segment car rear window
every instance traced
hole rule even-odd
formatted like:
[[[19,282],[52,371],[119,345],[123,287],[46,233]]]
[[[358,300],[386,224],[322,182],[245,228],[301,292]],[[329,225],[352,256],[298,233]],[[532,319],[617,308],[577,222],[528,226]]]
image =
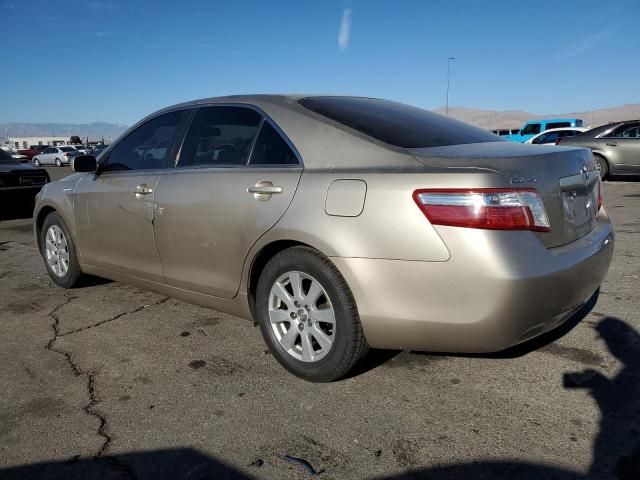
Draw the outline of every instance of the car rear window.
[[[307,97],[298,101],[301,105],[314,112],[391,145],[407,148],[435,147],[462,144],[505,141],[490,132],[426,110],[396,102],[378,99],[355,97],[328,97]]]
[[[593,137],[594,137],[614,128],[615,124],[605,124],[607,125],[598,126],[577,134],[578,136]]]
[[[59,147],[59,149],[63,152],[71,152],[78,151],[75,148],[69,147]]]

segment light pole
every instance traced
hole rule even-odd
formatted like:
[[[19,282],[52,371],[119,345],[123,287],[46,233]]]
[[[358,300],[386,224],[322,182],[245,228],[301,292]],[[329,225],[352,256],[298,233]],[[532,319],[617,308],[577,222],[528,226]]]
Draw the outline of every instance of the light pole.
[[[455,57],[449,57],[447,61],[447,78],[446,99],[446,114],[448,117],[449,111],[449,99],[450,79],[450,64],[452,60],[455,60]]]

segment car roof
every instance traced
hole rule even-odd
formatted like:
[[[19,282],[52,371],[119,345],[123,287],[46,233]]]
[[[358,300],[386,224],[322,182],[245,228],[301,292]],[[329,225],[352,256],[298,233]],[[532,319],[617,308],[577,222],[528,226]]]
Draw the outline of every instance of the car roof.
[[[371,98],[340,95],[316,94],[256,94],[252,95],[235,95],[205,98],[179,103],[154,112],[133,125],[109,146],[116,144],[126,135],[145,122],[156,116],[176,109],[197,107],[202,105],[223,104],[239,105],[244,104],[257,108],[266,114],[288,138],[294,148],[302,158],[306,169],[321,168],[344,168],[369,167],[377,165],[388,167],[391,163],[395,168],[415,166],[417,161],[402,148],[389,145],[318,114],[298,103],[301,99],[309,97]],[[337,148],[340,144],[343,152],[352,152],[348,159],[343,161],[326,154],[326,141],[331,143]],[[314,135],[320,125],[325,125],[325,136]],[[362,155],[363,150],[369,154]]]
[[[527,123],[546,123],[559,122],[563,122],[580,120],[582,119],[572,117],[570,118],[551,118],[539,119],[529,120],[525,122]]]

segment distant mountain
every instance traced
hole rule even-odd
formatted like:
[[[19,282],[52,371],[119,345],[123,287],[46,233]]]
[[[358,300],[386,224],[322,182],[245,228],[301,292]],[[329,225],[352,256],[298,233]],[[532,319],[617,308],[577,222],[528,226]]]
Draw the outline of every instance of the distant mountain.
[[[486,129],[505,128],[519,128],[525,120],[544,118],[581,118],[586,126],[596,126],[615,121],[640,119],[640,104],[626,104],[626,105],[584,112],[556,113],[542,115],[519,110],[507,111],[497,111],[458,107],[449,107],[449,116]],[[445,108],[434,110],[438,113],[445,114]]]
[[[519,128],[526,120],[542,118],[581,118],[586,126],[596,126],[615,121],[635,119],[640,119],[640,103],[583,112],[558,113],[546,114],[536,114],[520,110],[502,111],[485,110],[461,107],[449,107],[449,116],[486,129],[505,128]],[[113,141],[129,127],[127,125],[102,122],[96,122],[88,124],[38,123],[11,123],[0,123],[0,142],[5,140],[7,132],[9,137],[54,136],[68,137],[76,135],[93,140],[103,138]],[[438,113],[445,114],[445,107],[434,110]]]
[[[105,138],[105,140],[114,140],[129,127],[122,124],[115,124],[103,122],[95,122],[88,124],[41,123],[24,123],[10,122],[8,123],[0,123],[0,140],[4,141],[6,136],[11,137],[26,137],[49,136],[69,137],[73,135],[81,136],[84,140],[87,136],[91,140]]]

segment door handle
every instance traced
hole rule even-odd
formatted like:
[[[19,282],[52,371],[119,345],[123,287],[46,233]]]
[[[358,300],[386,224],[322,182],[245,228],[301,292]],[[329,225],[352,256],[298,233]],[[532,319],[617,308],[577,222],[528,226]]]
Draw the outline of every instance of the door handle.
[[[271,186],[273,185],[269,186],[256,186],[250,187],[246,190],[250,193],[259,194],[271,194],[282,193],[282,187],[276,186]]]
[[[619,145],[617,142],[606,142],[606,145],[609,146],[615,147]]]
[[[135,187],[134,192],[138,198],[153,193],[153,189],[146,184],[140,184]]]
[[[283,189],[279,186],[274,186],[271,181],[259,181],[253,186],[247,188],[247,192],[253,195],[256,200],[266,201],[270,199],[272,194],[277,194],[282,193]]]

